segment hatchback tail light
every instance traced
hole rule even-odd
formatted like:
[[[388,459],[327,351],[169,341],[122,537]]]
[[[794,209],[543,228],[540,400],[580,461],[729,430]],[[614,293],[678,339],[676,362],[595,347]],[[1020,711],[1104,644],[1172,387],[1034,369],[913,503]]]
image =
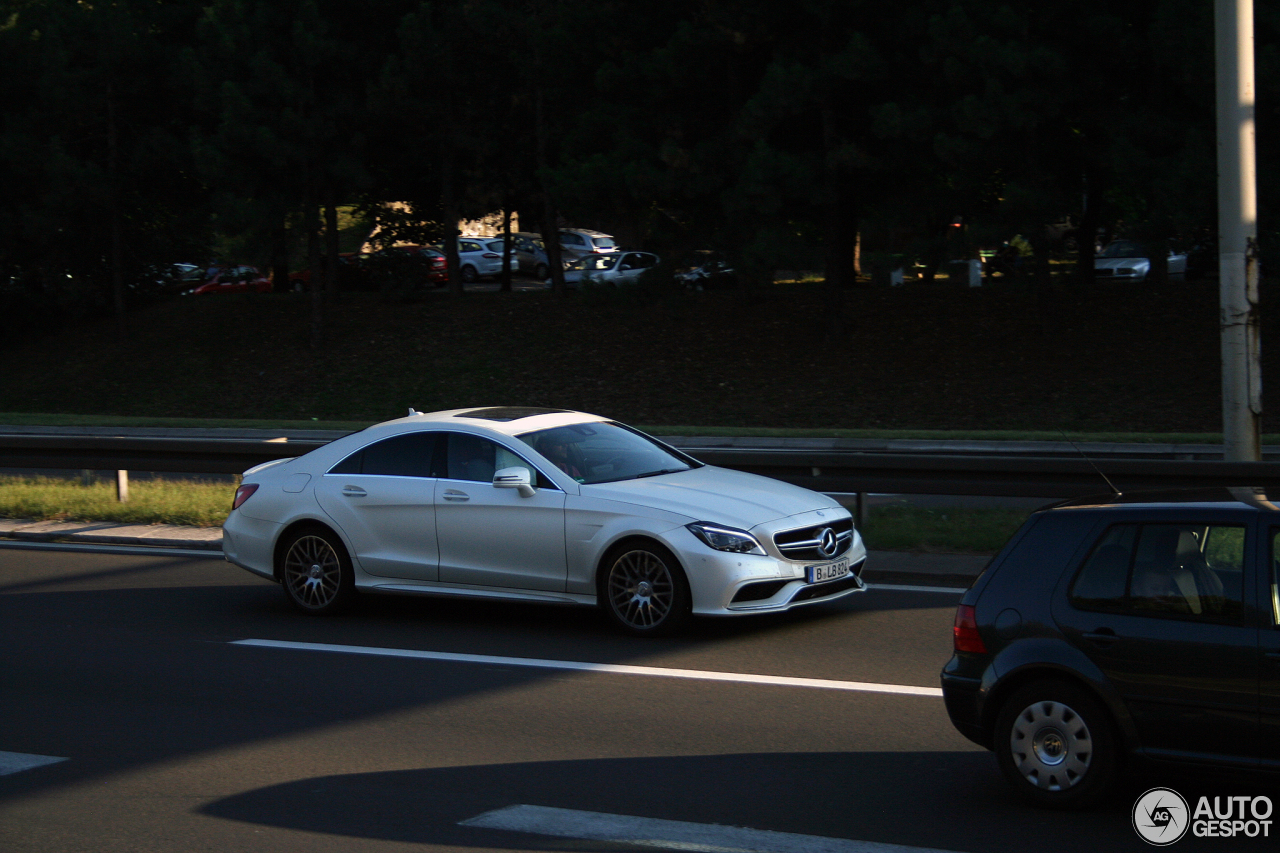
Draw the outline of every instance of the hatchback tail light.
[[[487,252],[482,255],[483,258],[490,259],[499,259],[503,256],[497,253],[491,252]]]
[[[975,609],[972,605],[961,604],[957,608],[953,630],[954,651],[981,654],[985,654],[987,651],[977,628]]]
[[[260,488],[258,484],[242,484],[237,489],[234,496],[232,509],[233,511],[237,509]]]

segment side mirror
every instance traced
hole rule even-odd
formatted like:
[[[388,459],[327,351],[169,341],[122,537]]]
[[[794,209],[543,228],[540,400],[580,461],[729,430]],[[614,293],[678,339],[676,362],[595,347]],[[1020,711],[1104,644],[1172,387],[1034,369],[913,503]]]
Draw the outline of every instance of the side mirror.
[[[498,470],[494,475],[492,484],[496,488],[516,488],[522,497],[528,498],[534,496],[536,492],[532,484],[532,479],[530,469],[523,467],[511,467]]]

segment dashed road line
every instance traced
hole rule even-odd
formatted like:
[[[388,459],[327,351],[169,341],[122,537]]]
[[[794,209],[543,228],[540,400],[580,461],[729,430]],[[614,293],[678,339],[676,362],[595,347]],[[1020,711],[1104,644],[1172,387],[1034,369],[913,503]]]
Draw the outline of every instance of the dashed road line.
[[[618,815],[527,805],[515,805],[485,813],[461,822],[461,826],[522,832],[532,834],[599,842],[608,842],[702,853],[947,853],[936,849],[718,825]]]
[[[68,760],[67,758],[59,757],[0,751],[0,776],[13,774],[43,766]]]

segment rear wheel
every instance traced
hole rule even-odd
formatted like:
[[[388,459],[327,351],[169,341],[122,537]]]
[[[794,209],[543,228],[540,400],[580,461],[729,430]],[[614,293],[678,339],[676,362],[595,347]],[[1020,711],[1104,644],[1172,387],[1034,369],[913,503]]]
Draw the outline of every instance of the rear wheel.
[[[329,530],[309,527],[293,533],[282,550],[280,575],[287,599],[298,609],[310,615],[335,615],[347,609],[355,598],[354,575],[351,561],[340,539]]]
[[[686,622],[690,612],[690,600],[686,580],[675,558],[664,548],[652,542],[632,542],[615,549],[607,558],[599,580],[599,602],[616,626],[631,634],[652,636],[670,633]]]
[[[1079,808],[1093,804],[1106,793],[1114,779],[1117,765],[1116,739],[1108,715],[1099,701],[1081,687],[1063,681],[1047,680],[1032,683],[1016,691],[1003,705],[996,724],[994,746],[1001,769],[1020,796],[1037,804],[1057,808]]]

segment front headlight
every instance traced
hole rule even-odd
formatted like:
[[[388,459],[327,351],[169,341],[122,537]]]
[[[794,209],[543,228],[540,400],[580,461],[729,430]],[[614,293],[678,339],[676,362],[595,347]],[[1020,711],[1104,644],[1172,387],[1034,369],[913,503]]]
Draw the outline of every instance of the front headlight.
[[[687,525],[687,529],[714,550],[735,553],[764,555],[764,551],[757,540],[749,532],[704,522],[697,522]]]

